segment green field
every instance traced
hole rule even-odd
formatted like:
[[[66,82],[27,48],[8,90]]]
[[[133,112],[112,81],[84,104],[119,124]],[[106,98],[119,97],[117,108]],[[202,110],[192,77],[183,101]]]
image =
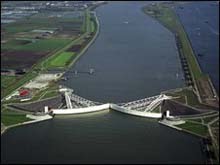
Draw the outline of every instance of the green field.
[[[95,32],[95,23],[92,19],[90,22],[91,32]]]
[[[189,122],[191,121],[186,121],[186,123],[176,126],[179,127],[183,129],[197,134],[203,136],[207,136],[208,134],[208,128],[206,126],[199,123]]]
[[[2,98],[7,95],[8,95],[17,88],[19,87],[33,78],[37,75],[37,72],[42,71],[45,69],[52,68],[57,68],[62,69],[70,63],[71,63],[73,58],[75,58],[76,54],[74,53],[66,53],[65,51],[75,44],[79,44],[85,40],[87,40],[88,32],[90,28],[91,23],[90,16],[90,11],[88,10],[85,12],[86,16],[84,20],[84,24],[86,29],[86,32],[78,37],[74,40],[70,39],[61,39],[57,38],[43,39],[38,40],[35,42],[22,45],[23,43],[12,38],[8,43],[2,44],[2,49],[15,50],[26,50],[39,52],[40,51],[49,51],[48,57],[43,58],[37,63],[33,66],[29,72],[20,78],[17,82],[13,84],[5,90],[1,97]],[[28,30],[35,28],[35,24],[39,25],[40,26],[46,23],[51,24],[51,22],[40,20],[36,20],[36,18],[30,21],[32,21],[33,22],[27,25],[31,27]],[[17,29],[11,26],[12,30],[8,25],[7,29],[5,26],[4,29],[6,31],[10,30],[12,31]],[[22,28],[25,28],[26,25],[20,27],[20,30],[23,31]],[[44,26],[44,28],[48,29],[50,27],[48,26]],[[67,22],[71,22],[70,19],[68,20],[64,20]],[[48,92],[48,95],[54,95],[54,93],[49,94]],[[60,23],[60,19],[58,22]],[[53,26],[51,25],[51,27],[55,27]],[[43,27],[40,28],[43,29]]]
[[[81,17],[75,18],[64,18],[66,17],[60,18],[56,17],[52,18],[49,18],[49,16],[51,12],[43,12],[31,16],[30,18],[23,19],[19,21],[5,25],[3,25],[3,27],[8,34],[11,35],[21,32],[30,32],[31,30],[38,29],[53,29],[57,27],[62,27],[62,30],[67,25],[70,23],[71,23],[74,30],[80,30],[83,21]]]
[[[95,17],[91,15],[90,10],[91,9],[86,9],[85,11],[83,25],[81,29],[81,31],[91,33],[91,32],[95,32]]]
[[[17,79],[15,76],[11,76],[1,75],[1,99],[4,95],[6,91],[7,94],[7,89],[11,84],[12,86],[14,82],[15,83]]]
[[[33,119],[26,118],[26,114],[10,110],[5,110],[1,112],[1,122],[6,126],[8,126],[16,124],[21,123],[32,120]]]
[[[206,124],[217,118],[219,115],[217,113],[217,115],[209,117],[202,118],[204,119],[203,120]]]
[[[53,90],[55,91],[47,91],[46,94],[40,99],[44,99],[54,97],[58,95],[59,94],[58,90]]]
[[[59,54],[53,58],[49,61],[49,67],[63,67],[67,65],[68,65],[68,64],[74,56],[76,54],[73,52],[63,52]]]
[[[2,45],[2,49],[18,50],[35,51],[52,51],[56,49],[59,49],[65,46],[66,45],[71,42],[71,39],[64,39],[54,38],[52,39],[45,39],[37,40],[34,42],[23,45],[18,44],[18,42],[13,40],[7,43]]]
[[[5,88],[11,84],[12,84],[16,81],[17,77],[15,76],[13,76],[1,75],[1,88]]]
[[[11,85],[6,87],[4,90],[4,92],[1,92],[1,98],[2,98],[8,95],[16,89],[25,83],[37,76],[37,73],[36,73],[31,72],[27,73],[18,80],[17,79],[16,83],[12,83]]]
[[[187,121],[191,121],[195,122],[202,123],[202,122],[201,118],[198,118],[194,119],[186,119]]]
[[[25,24],[18,24],[16,23],[15,25],[15,22],[13,26],[13,23],[11,26],[10,24],[5,27],[6,31],[7,32],[11,34],[17,33],[20,32],[27,32],[34,29],[40,27],[37,25],[28,26]]]

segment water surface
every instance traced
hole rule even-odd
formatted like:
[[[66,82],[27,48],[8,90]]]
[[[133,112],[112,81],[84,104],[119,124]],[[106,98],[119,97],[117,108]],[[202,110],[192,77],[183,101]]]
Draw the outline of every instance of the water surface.
[[[148,2],[110,2],[106,5],[102,5],[96,9],[98,17],[100,21],[100,32],[98,37],[94,43],[71,70],[88,71],[90,67],[95,69],[95,75],[83,74],[79,74],[67,73],[66,76],[70,79],[63,84],[74,89],[76,94],[95,101],[106,102],[112,102],[116,103],[134,100],[151,96],[158,94],[163,90],[179,87],[183,86],[182,76],[182,72],[174,37],[172,33],[153,19],[149,17],[140,10]]]
[[[192,163],[203,163],[203,156],[200,148],[199,139],[188,134],[171,129],[157,123],[155,121],[144,118],[132,116],[113,111],[108,112],[108,110],[103,112],[72,116],[60,117],[55,117],[53,120],[15,128],[8,131],[1,138],[1,163]]]
[[[214,1],[209,2],[196,2],[184,4],[182,9],[177,6],[176,11],[180,18],[181,22],[182,22],[191,42],[194,52],[203,72],[209,74],[214,86],[219,94],[219,4]],[[203,56],[199,56],[200,53]]]

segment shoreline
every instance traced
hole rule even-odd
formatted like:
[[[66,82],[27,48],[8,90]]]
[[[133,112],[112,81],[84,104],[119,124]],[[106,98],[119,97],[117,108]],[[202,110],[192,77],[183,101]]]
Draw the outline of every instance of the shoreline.
[[[95,18],[97,27],[96,30],[95,34],[89,42],[77,56],[73,60],[66,68],[66,69],[64,73],[68,71],[72,65],[73,66],[80,58],[88,49],[94,42],[97,38],[99,34],[100,28],[99,19],[98,21],[97,15],[95,11],[93,11]],[[1,130],[1,135],[5,133],[5,132],[11,128],[13,128],[19,126],[30,124],[34,124],[33,123],[44,121],[49,119],[38,119],[34,120],[25,122],[12,125],[8,126],[4,126],[3,130]],[[18,89],[22,87],[21,85],[19,88],[18,86]],[[83,35],[87,34],[87,32],[84,34]],[[93,10],[89,10],[90,12]],[[49,118],[51,119],[54,117]],[[61,79],[61,78],[62,77],[58,78]],[[51,98],[46,98],[49,99]],[[55,95],[54,97],[56,97]]]
[[[65,72],[69,70],[70,68],[71,67],[79,60],[82,55],[84,55],[84,54],[88,49],[94,42],[97,38],[99,34],[100,28],[99,20],[98,20],[96,12],[93,11],[94,13],[95,18],[97,26],[97,28],[95,34],[89,42],[81,51],[73,60],[67,67],[67,70]],[[92,11],[90,10],[89,10],[90,12]]]
[[[174,36],[176,44],[176,46],[178,50],[178,55],[180,59],[183,74],[186,87],[190,87],[191,86],[195,89],[197,96],[198,99],[201,104],[212,105],[214,104],[212,103],[208,103],[207,99],[203,97],[206,88],[208,88],[207,91],[214,93],[215,97],[208,95],[208,97],[210,97],[219,101],[219,97],[209,75],[208,74],[208,79],[203,78],[207,75],[207,74],[203,72],[198,61],[196,57],[189,37],[181,21],[176,13],[172,7],[173,6],[169,6],[162,4],[163,5],[160,4],[161,8],[163,8],[160,14],[156,16],[155,12],[159,10],[159,7],[151,6],[144,6],[141,8],[142,12],[149,16],[150,17],[155,20],[171,32]],[[164,14],[168,14],[169,17],[172,18],[171,21],[166,20],[163,15]],[[209,86],[204,87],[207,82],[209,83]]]
[[[206,137],[193,132],[187,130],[182,128],[178,127],[178,125],[176,126],[172,125],[159,121],[157,122],[162,125],[163,125],[172,129],[176,129],[175,130],[183,132],[197,137],[202,138],[206,138]]]
[[[4,126],[3,130],[1,130],[1,136],[7,131],[12,128],[14,128],[20,126],[31,124],[32,124],[48,120],[53,119],[53,117],[48,115],[49,116],[46,116],[42,118],[37,119],[24,122],[16,124],[15,124],[8,126]],[[27,117],[30,118],[32,117]]]

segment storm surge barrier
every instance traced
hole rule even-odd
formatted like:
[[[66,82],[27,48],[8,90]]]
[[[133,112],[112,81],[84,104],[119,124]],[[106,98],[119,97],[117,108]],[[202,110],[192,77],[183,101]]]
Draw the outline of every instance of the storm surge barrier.
[[[61,109],[52,109],[51,108],[50,113],[56,115],[79,114],[86,113],[102,111],[110,109],[110,110],[114,110],[120,112],[132,115],[145,117],[154,118],[160,118],[162,117],[162,113],[157,113],[151,112],[156,107],[164,100],[173,98],[164,94],[163,94],[151,97],[127,103],[113,104],[115,103],[108,103],[104,104],[96,102],[91,101],[76,95],[77,94],[72,94],[72,90],[65,89],[59,90],[63,92],[64,92],[65,99],[67,107],[65,110],[65,108]],[[81,105],[77,107],[71,105],[75,103]],[[137,107],[141,107],[139,106],[144,106],[143,110],[138,109]],[[45,107],[46,110],[49,107]],[[49,112],[45,110],[46,113]]]
[[[78,114],[85,113],[96,112],[110,109],[113,110],[118,111],[124,113],[133,115],[138,116],[153,118],[161,118],[162,116],[162,114],[160,113],[144,112],[132,110],[126,109],[115,104],[108,103],[106,104],[100,105],[87,107],[83,108],[67,109],[52,109],[52,113],[55,115],[57,115]]]

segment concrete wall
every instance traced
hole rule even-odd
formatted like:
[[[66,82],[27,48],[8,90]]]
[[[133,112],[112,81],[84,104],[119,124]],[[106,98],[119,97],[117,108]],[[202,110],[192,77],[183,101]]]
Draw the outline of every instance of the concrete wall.
[[[109,107],[109,104],[102,104],[104,105],[92,106],[84,108],[68,109],[54,109],[52,110],[54,115],[55,113],[56,115],[61,114],[76,114],[83,113],[94,112],[104,110],[109,109],[110,105]]]
[[[110,109],[121,112],[137,116],[147,117],[152,118],[161,118],[162,116],[162,114],[160,113],[142,112],[133,110],[129,110],[121,107],[115,104],[102,104],[104,105],[93,106],[84,108],[70,109],[53,109],[53,114],[59,115],[70,114],[74,114],[85,113],[101,111],[103,110]]]
[[[144,112],[132,110],[129,110],[121,107],[115,104],[110,104],[110,108],[114,110],[129,114],[137,116],[139,116],[153,118],[161,118],[162,116],[162,114],[160,113]]]

